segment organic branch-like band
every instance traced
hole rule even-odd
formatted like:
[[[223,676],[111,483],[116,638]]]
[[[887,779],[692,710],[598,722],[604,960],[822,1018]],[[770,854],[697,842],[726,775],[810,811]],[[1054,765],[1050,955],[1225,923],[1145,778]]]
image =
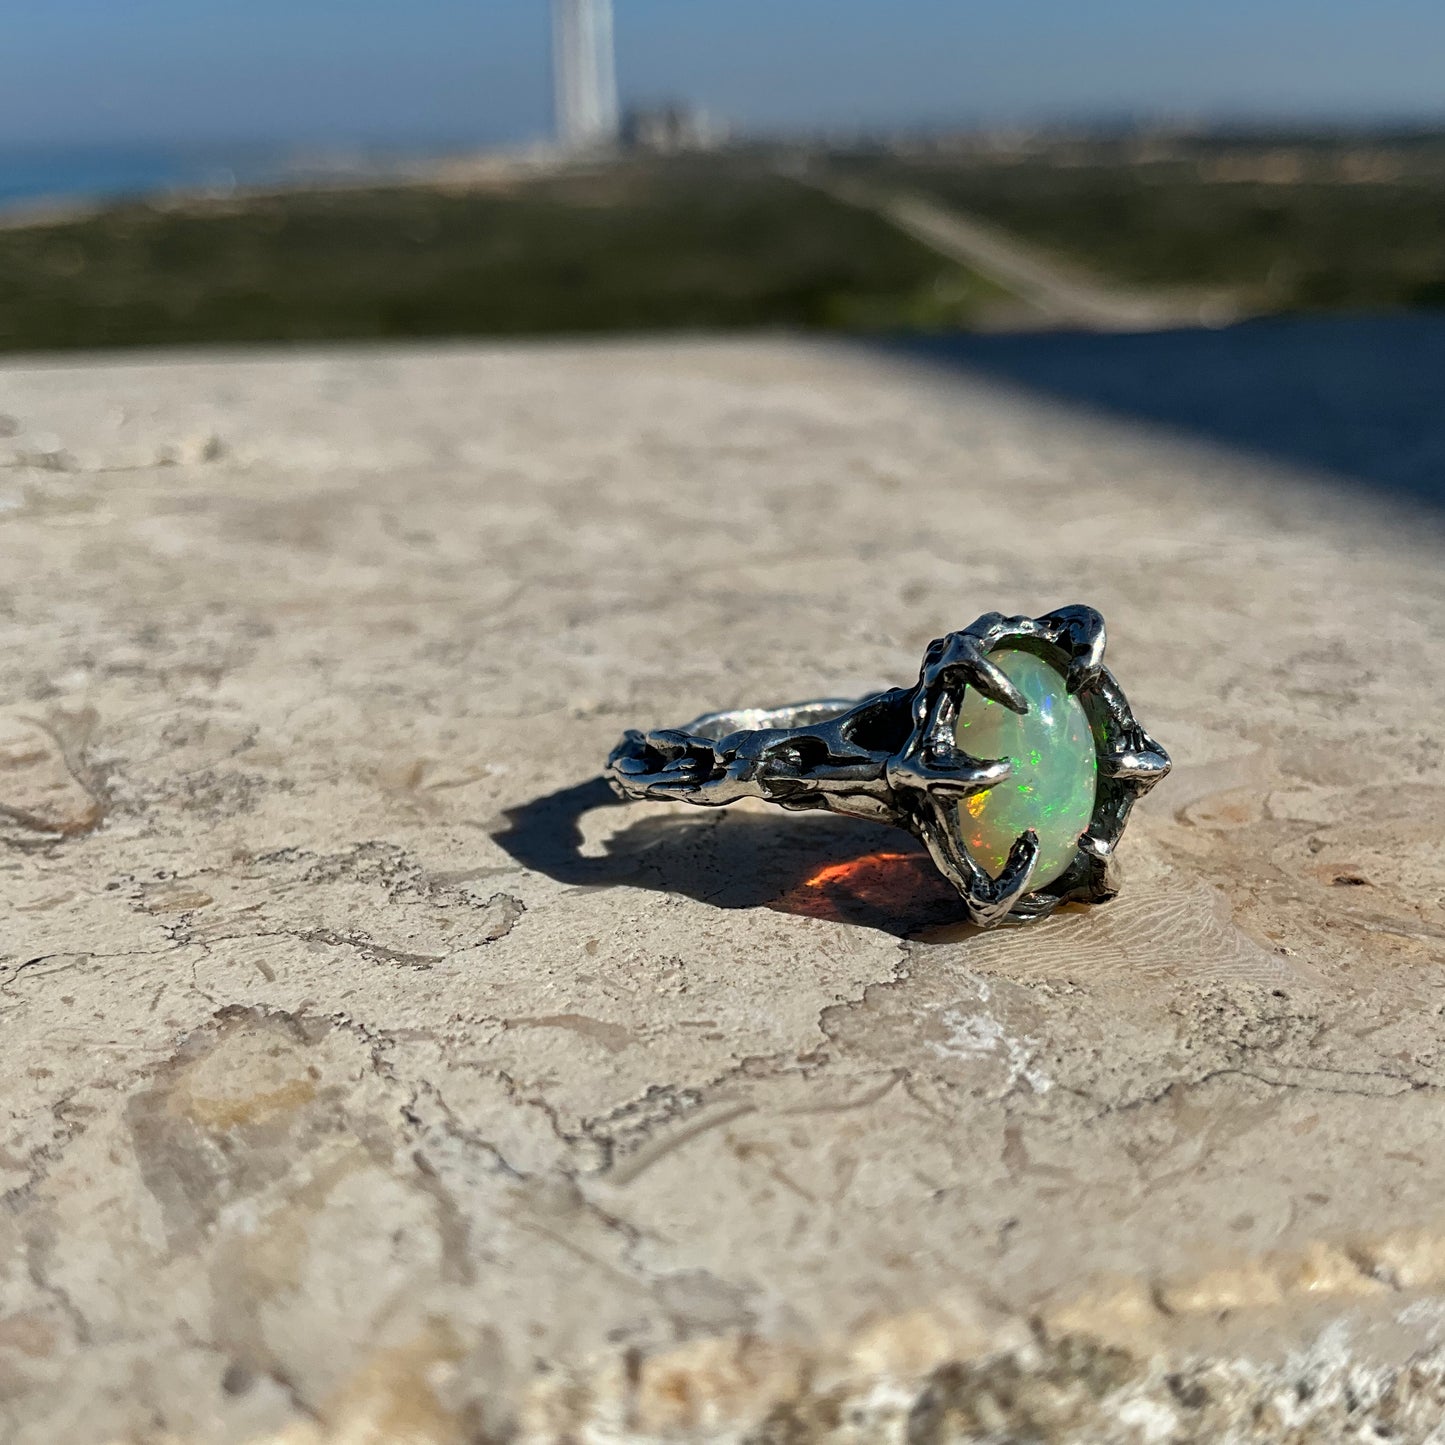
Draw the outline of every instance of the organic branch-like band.
[[[903,827],[920,838],[979,926],[1040,918],[1065,901],[1096,903],[1115,896],[1111,859],[1134,801],[1169,772],[1170,758],[1134,719],[1121,689],[1104,665],[1104,620],[1091,608],[1073,605],[1035,619],[991,614],[929,645],[916,684],[854,700],[824,699],[770,709],[743,709],[707,714],[680,728],[627,732],[608,760],[608,777],[622,797],[723,806],[745,797],[762,798],[792,810],[821,809]],[[960,748],[955,732],[969,691],[1019,716],[1029,712],[1029,700],[996,654],[1031,653],[1057,671],[1062,693],[1079,700],[1092,735],[1097,769],[1092,812],[1067,865],[1042,887],[1031,886],[1041,853],[1033,830],[1021,832],[995,874],[972,855],[959,827],[959,806],[1007,782],[1018,770],[1013,758],[975,758]]]

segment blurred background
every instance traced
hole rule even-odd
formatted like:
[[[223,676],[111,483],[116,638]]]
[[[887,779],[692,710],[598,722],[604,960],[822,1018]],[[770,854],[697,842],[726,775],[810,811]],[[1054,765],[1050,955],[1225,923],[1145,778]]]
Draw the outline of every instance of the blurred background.
[[[1047,330],[1142,333],[1221,328],[1260,317],[1326,312],[1407,315],[1445,306],[1445,5],[1423,0],[1219,0],[1207,6],[1116,0],[988,5],[958,0],[313,0],[46,0],[8,0],[0,96],[0,349],[14,352],[147,345],[773,327],[945,336]]]

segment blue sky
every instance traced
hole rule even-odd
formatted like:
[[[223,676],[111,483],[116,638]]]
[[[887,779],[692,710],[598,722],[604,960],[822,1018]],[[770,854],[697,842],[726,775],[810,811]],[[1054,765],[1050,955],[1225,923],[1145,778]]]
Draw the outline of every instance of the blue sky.
[[[745,128],[899,126],[1141,114],[1181,116],[1445,116],[1445,4],[1440,0],[906,0],[616,0],[622,92],[630,99],[690,98]],[[546,133],[548,114],[547,0],[0,0],[0,145],[156,141],[513,141]]]

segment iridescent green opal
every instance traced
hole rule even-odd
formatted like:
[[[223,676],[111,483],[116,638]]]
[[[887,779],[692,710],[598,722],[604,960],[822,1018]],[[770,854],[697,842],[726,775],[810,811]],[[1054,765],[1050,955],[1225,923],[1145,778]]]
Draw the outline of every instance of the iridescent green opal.
[[[1004,672],[1028,701],[1028,713],[1022,716],[968,688],[965,692],[956,728],[959,749],[979,759],[1010,758],[1013,767],[1008,780],[965,800],[958,808],[959,834],[973,859],[996,878],[1002,871],[1014,842],[1029,828],[1039,837],[1039,858],[1030,887],[1041,887],[1057,879],[1073,861],[1079,838],[1090,822],[1096,795],[1097,755],[1091,728],[1081,703],[1067,692],[1063,675],[1040,656],[1005,647],[990,653],[990,659]]]

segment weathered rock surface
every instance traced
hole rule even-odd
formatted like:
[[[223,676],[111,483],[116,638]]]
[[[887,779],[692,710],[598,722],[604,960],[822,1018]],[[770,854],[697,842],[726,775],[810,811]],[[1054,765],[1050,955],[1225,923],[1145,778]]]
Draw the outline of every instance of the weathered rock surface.
[[[1445,777],[1440,716],[1445,590],[1438,532],[1263,462],[1079,414],[991,383],[856,352],[779,341],[327,355],[0,369],[0,717],[0,1190],[0,1438],[41,1442],[883,1441],[1425,1441],[1445,1413]],[[1121,899],[1021,930],[974,934],[906,836],[830,818],[614,805],[595,777],[622,727],[911,680],[926,641],[990,608],[1031,613],[1076,600],[1102,608],[1130,701],[1177,762],[1130,826]]]

